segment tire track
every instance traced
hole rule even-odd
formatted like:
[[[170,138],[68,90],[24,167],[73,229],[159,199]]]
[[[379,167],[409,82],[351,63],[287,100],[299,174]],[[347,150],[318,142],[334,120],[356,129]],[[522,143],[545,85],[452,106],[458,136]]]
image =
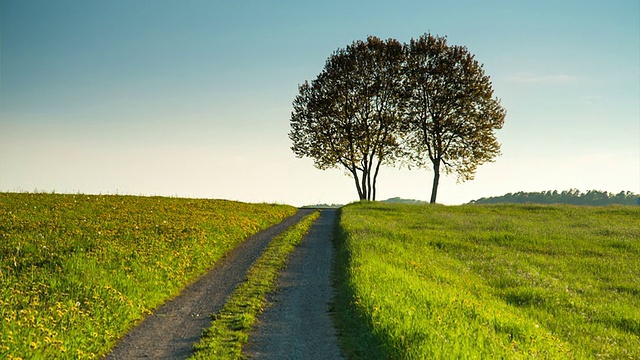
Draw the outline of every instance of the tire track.
[[[265,310],[258,319],[249,337],[249,341],[244,347],[243,354],[250,358],[265,359],[342,359],[336,334],[330,314],[329,305],[334,293],[330,278],[334,252],[332,240],[336,210],[323,210],[319,218],[302,241],[290,256],[288,267],[278,277],[276,292],[268,297],[272,305]]]

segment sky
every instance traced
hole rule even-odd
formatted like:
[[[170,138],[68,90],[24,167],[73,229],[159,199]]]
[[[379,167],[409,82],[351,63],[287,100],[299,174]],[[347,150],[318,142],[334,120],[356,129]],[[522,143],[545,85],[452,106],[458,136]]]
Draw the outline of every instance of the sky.
[[[640,191],[640,3],[636,0],[586,1],[344,1],[57,0],[0,0],[0,191],[178,196],[289,204],[348,203],[358,199],[353,181],[340,170],[317,170],[310,158],[296,159],[288,137],[290,116],[298,85],[316,78],[331,52],[372,35],[406,42],[427,32],[447,37],[450,44],[467,46],[491,78],[494,92],[508,112],[503,129],[496,131],[502,155],[478,168],[475,180],[459,183],[453,175],[441,178],[437,201],[444,204],[461,204],[479,198],[520,191],[567,190]],[[381,168],[377,186],[378,199],[396,197],[429,200],[433,174],[429,169]]]

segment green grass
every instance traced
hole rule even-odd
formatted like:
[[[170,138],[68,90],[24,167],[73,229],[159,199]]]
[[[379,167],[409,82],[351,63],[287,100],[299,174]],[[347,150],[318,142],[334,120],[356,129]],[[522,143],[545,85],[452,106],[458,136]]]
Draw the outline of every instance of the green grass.
[[[274,289],[279,272],[285,265],[289,255],[300,242],[320,213],[316,211],[270,242],[266,250],[251,268],[248,273],[247,280],[238,287],[229,297],[220,313],[215,315],[211,327],[204,332],[200,342],[196,344],[193,359],[235,359],[242,358],[242,346],[247,342],[249,334],[256,318],[267,304],[266,294]]]
[[[226,201],[147,197],[0,193],[0,358],[7,359],[97,358],[103,355],[132,327],[147,313],[178,293],[185,286],[209,269],[227,252],[250,235],[295,213],[296,209],[289,206],[261,204],[248,204]]]
[[[338,255],[336,278],[339,289],[335,307],[343,346],[352,358],[442,359],[459,358],[587,358],[638,359],[640,355],[640,207],[611,207],[599,208],[564,206],[522,205],[415,206],[356,203],[342,209],[337,243]]]

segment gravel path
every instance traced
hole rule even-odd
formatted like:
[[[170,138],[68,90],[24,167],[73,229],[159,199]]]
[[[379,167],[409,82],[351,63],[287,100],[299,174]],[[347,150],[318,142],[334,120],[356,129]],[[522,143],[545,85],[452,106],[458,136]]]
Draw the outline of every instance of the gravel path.
[[[342,359],[328,307],[334,293],[330,278],[333,253],[332,235],[337,210],[323,210],[320,217],[311,228],[309,233],[291,255],[288,267],[280,275],[278,281],[278,290],[268,298],[272,304],[260,316],[249,337],[249,342],[243,347],[245,355],[252,359]]]
[[[297,214],[280,223],[260,232],[244,241],[217,263],[213,269],[181,292],[179,296],[167,302],[146,318],[129,333],[122,338],[106,359],[134,359],[138,358],[161,359],[187,359],[192,353],[192,347],[199,339],[203,329],[208,328],[211,322],[210,314],[217,312],[221,309],[227,297],[239,283],[243,282],[248,269],[262,253],[270,240],[312,212],[312,210],[299,210]]]

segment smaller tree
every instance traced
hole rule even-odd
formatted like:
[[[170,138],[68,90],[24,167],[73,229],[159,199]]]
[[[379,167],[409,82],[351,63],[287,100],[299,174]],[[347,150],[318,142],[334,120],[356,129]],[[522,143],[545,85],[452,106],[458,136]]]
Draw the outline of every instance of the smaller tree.
[[[466,47],[447,45],[446,38],[425,34],[416,40],[412,39],[407,48],[406,74],[407,88],[410,93],[407,102],[406,118],[403,124],[403,131],[406,147],[412,163],[424,168],[430,162],[434,172],[434,176],[430,202],[435,204],[441,169],[447,173],[456,172],[459,181],[473,180],[478,165],[491,161],[499,154],[500,146],[493,131],[502,128],[506,114],[498,99],[493,98],[492,84],[481,66],[468,51]]]

